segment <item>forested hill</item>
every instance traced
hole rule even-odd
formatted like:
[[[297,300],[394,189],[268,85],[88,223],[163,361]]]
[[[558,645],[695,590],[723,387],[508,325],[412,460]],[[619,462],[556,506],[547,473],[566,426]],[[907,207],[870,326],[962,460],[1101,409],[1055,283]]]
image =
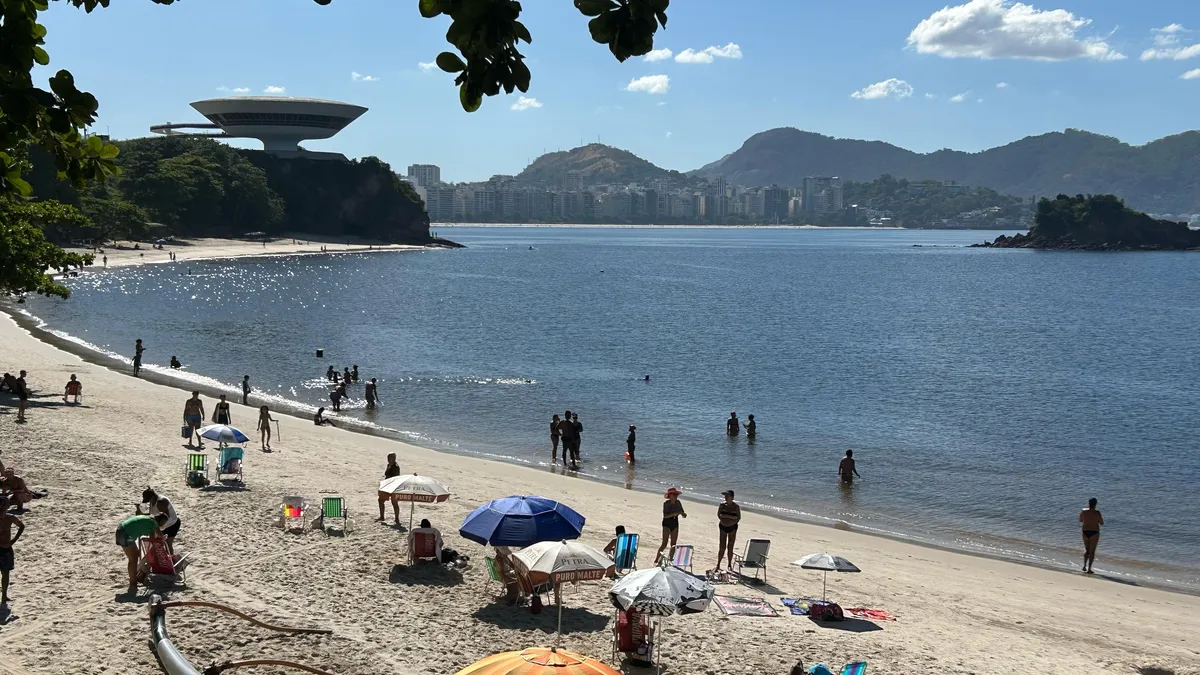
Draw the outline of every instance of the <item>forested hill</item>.
[[[625,150],[597,143],[593,143],[566,151],[558,151],[542,155],[515,177],[522,183],[540,184],[552,187],[561,187],[567,171],[578,171],[584,188],[596,184],[620,184],[635,183],[650,184],[657,180],[665,180],[671,183],[682,183],[688,179],[680,172],[661,168]]]
[[[702,178],[724,177],[730,184],[799,186],[805,176],[829,175],[855,181],[871,181],[883,174],[911,180],[951,180],[1023,197],[1065,194],[1118,193],[1134,208],[1155,213],[1184,214],[1200,213],[1200,132],[1192,131],[1164,138],[1141,146],[1131,146],[1114,138],[1074,129],[1031,137],[974,154],[946,149],[924,155],[883,142],[833,138],[792,128],[779,128],[753,135],[736,151],[691,173]]]
[[[429,220],[419,196],[395,175],[390,166],[373,156],[348,163],[297,158],[278,158],[261,151],[235,149],[209,139],[178,137],[156,137],[118,141],[121,175],[101,184],[94,184],[78,193],[56,177],[51,159],[34,154],[34,169],[27,177],[37,198],[55,199],[78,206],[95,226],[93,236],[141,238],[147,236],[147,223],[160,223],[153,236],[176,234],[182,236],[238,236],[250,231],[304,233],[316,236],[355,236],[397,243],[429,243]],[[66,233],[49,233],[56,238],[87,238]]]

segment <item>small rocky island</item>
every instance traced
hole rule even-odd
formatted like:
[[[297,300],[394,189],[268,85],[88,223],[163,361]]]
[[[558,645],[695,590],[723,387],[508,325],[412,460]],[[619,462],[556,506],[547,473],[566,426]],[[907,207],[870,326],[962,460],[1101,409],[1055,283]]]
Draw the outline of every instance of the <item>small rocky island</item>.
[[[1038,205],[1033,226],[1028,233],[1011,236],[1002,235],[993,241],[975,245],[981,247],[1092,251],[1200,250],[1200,230],[1193,230],[1185,223],[1154,219],[1146,214],[1127,208],[1123,201],[1112,195],[1079,195],[1072,197],[1060,194],[1053,200],[1043,198]]]

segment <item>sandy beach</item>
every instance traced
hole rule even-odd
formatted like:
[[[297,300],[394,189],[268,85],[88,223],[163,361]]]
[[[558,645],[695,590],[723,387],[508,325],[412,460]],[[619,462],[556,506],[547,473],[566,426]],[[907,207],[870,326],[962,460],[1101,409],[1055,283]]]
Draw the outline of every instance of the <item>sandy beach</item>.
[[[113,267],[170,262],[170,254],[175,253],[178,261],[189,260],[252,256],[334,253],[351,253],[386,250],[420,250],[420,246],[389,244],[352,238],[339,241],[322,241],[294,238],[285,233],[281,238],[266,242],[218,238],[184,239],[165,245],[162,251],[143,244],[139,250],[132,250],[133,242],[116,242],[126,248],[106,247],[101,253],[86,249],[67,249],[73,252],[95,254],[92,270],[104,269],[105,265],[103,258],[107,255],[107,267]]]
[[[31,486],[49,490],[23,518],[28,530],[15,547],[11,613],[0,627],[0,673],[161,673],[147,642],[146,590],[137,602],[125,597],[125,563],[112,534],[148,485],[173,499],[183,524],[176,547],[192,555],[188,586],[170,597],[220,602],[278,624],[334,629],[333,636],[280,636],[209,609],[172,609],[167,623],[176,645],[193,662],[273,656],[347,675],[452,673],[494,652],[553,643],[556,614],[506,606],[482,565],[488,550],[456,534],[464,516],[485,500],[512,494],[539,494],[565,502],[588,518],[582,541],[601,548],[619,523],[642,536],[640,567],[650,566],[659,541],[662,497],[541,470],[442,453],[274,413],[281,426],[271,454],[248,444],[244,489],[192,489],[183,484],[186,454],[178,429],[187,392],[106,369],[35,339],[6,315],[0,317],[0,369],[27,370],[33,394],[26,424],[15,424],[15,398],[0,394],[0,460],[19,469]],[[746,512],[740,527],[738,551],[749,537],[772,539],[768,586],[718,585],[718,595],[766,597],[781,613],[779,617],[724,617],[715,605],[702,614],[670,619],[660,641],[665,672],[681,675],[785,674],[798,658],[839,669],[844,661],[867,660],[869,673],[1200,675],[1200,597],[941,550]],[[438,477],[455,492],[449,503],[417,507],[444,535],[446,545],[472,557],[461,575],[433,565],[407,567],[403,532],[378,521],[375,489],[389,452],[397,452],[402,470]],[[829,576],[829,596],[845,607],[871,607],[893,612],[896,622],[821,624],[785,613],[780,597],[820,596],[821,575],[787,565],[804,554],[825,551],[844,555],[864,573]],[[565,590],[562,647],[608,661],[613,614],[605,582],[589,582]],[[338,491],[346,497],[355,529],[347,536],[283,532],[276,524],[281,496],[298,493],[318,504],[323,490]],[[716,506],[688,500],[679,543],[694,545],[696,571],[713,567],[716,553]],[[181,259],[263,254],[261,243],[210,242],[173,249]],[[166,261],[167,251],[109,251],[109,266]],[[62,404],[63,385],[74,372],[84,384],[82,405]],[[253,430],[257,410],[233,404],[233,425]],[[296,247],[288,240],[267,246],[265,253],[317,252],[321,244]],[[259,667],[259,673],[293,672]]]

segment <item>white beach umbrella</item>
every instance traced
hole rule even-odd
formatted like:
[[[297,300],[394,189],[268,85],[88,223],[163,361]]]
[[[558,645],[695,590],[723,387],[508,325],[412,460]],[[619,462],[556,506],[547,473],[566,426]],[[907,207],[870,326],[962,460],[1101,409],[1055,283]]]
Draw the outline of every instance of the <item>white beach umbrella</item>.
[[[703,612],[710,604],[715,594],[715,587],[705,580],[694,576],[664,562],[662,566],[633,572],[617,580],[609,592],[610,601],[619,609],[626,610],[632,609],[639,612],[660,617]],[[656,651],[661,651],[661,638],[654,647]],[[660,625],[656,635],[663,635]]]
[[[817,553],[808,555],[790,564],[806,569],[824,571],[822,600],[825,596],[827,574],[831,571],[838,572],[857,573],[861,571],[858,567],[843,557],[826,553]]]
[[[418,475],[414,473],[385,479],[379,483],[379,492],[390,494],[395,501],[410,501],[410,522],[409,527],[411,530],[415,509],[415,503],[433,503],[446,501],[450,497],[451,493],[447,487],[439,481],[431,477]]]
[[[217,424],[205,426],[199,429],[199,434],[201,438],[210,440],[225,444],[230,443],[245,443],[250,440],[244,433],[235,427],[227,425]]]
[[[521,550],[514,555],[515,562],[526,574],[533,572],[547,574],[556,584],[601,579],[614,569],[613,561],[604,553],[577,541],[562,540],[536,543]],[[561,637],[562,600],[558,604],[558,633]]]

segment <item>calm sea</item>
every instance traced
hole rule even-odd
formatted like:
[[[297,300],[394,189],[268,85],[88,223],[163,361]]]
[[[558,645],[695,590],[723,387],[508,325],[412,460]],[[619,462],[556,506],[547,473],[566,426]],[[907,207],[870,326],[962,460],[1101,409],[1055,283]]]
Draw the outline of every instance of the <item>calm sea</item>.
[[[465,250],[220,260],[118,269],[73,280],[71,301],[30,301],[29,310],[55,330],[97,350],[130,357],[135,337],[146,341],[149,368],[161,368],[177,354],[191,379],[234,391],[244,373],[273,406],[328,406],[324,369],[358,365],[363,377],[378,377],[382,408],[364,411],[360,383],[349,390],[356,399],[341,415],[435,448],[548,467],[550,415],[571,408],[584,423],[582,476],[636,488],[682,485],[691,499],[711,499],[731,487],[745,506],[1054,566],[1075,567],[1080,548],[1077,512],[1094,495],[1108,521],[1097,567],[1124,578],[1200,589],[1200,456],[1197,445],[1200,368],[1200,253],[1089,254],[965,248],[997,233],[866,230],[445,228],[442,234],[469,245]],[[758,439],[725,437],[724,421],[733,410],[758,419]],[[835,482],[838,459],[853,447],[864,478],[847,491]],[[622,459],[628,424],[638,426],[638,466],[630,471]]]

